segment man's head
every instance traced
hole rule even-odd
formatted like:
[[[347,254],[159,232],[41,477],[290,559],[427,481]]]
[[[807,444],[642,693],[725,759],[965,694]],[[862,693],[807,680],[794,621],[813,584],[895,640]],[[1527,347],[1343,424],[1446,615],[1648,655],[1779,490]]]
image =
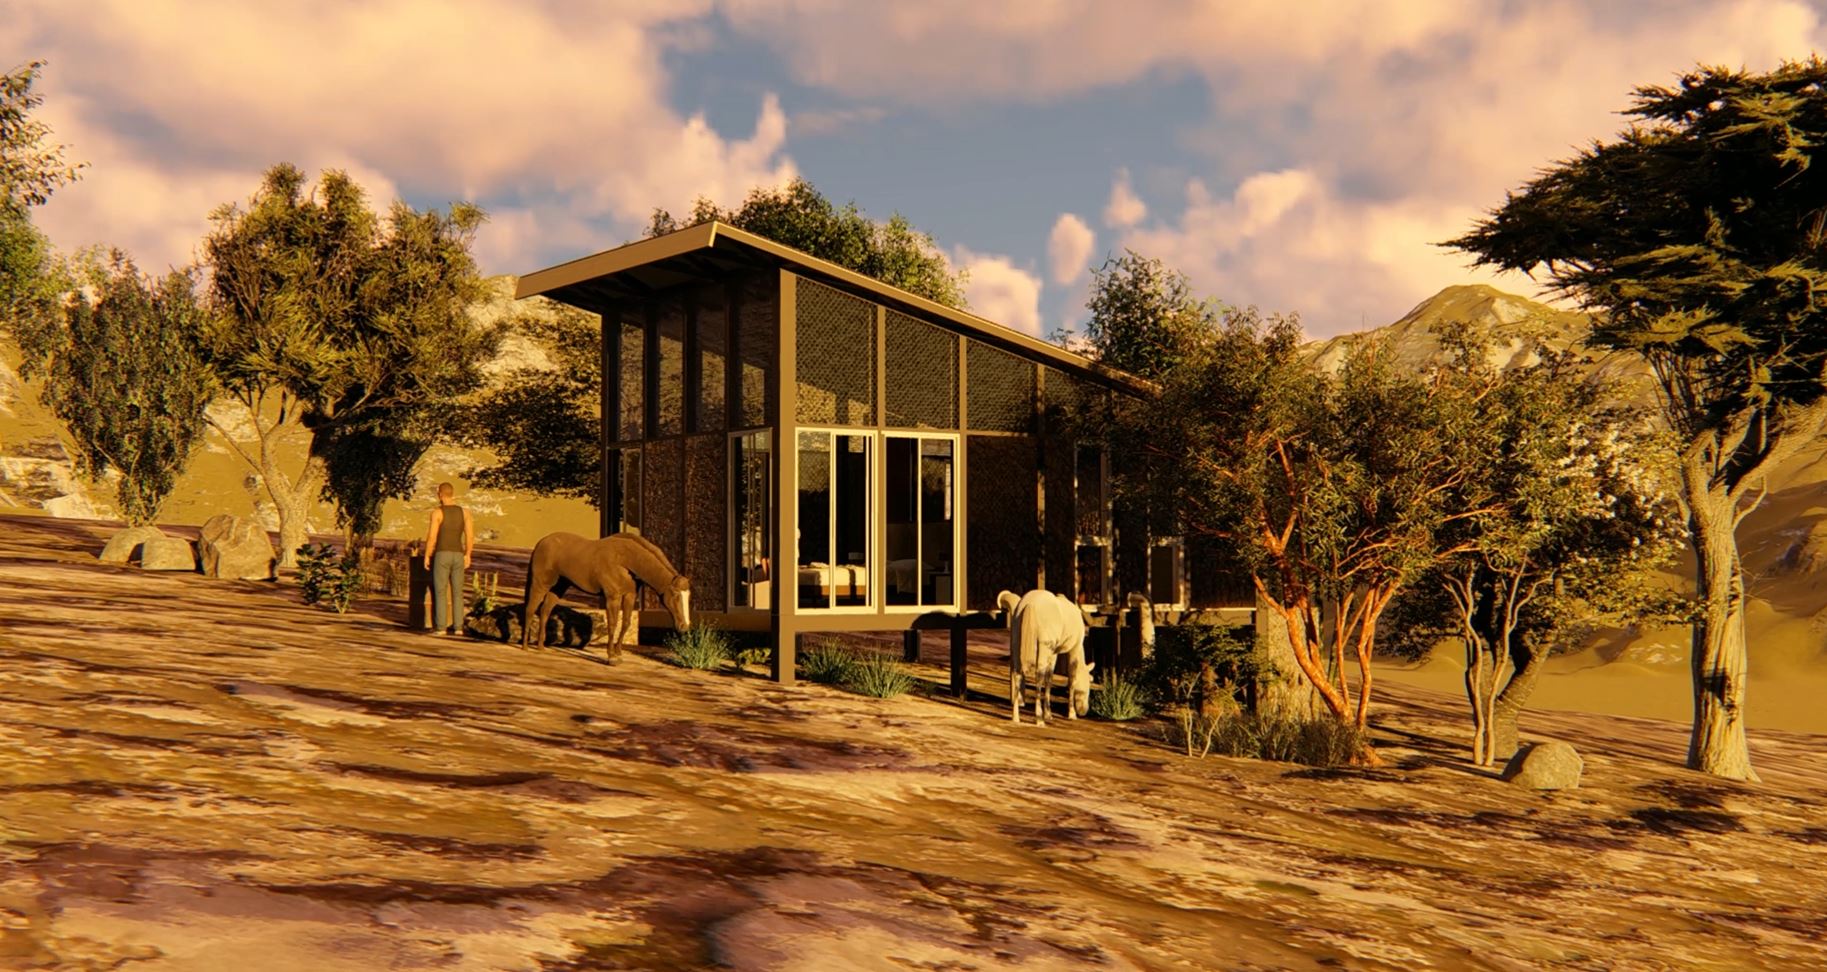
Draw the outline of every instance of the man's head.
[[[454,497],[454,486],[449,482],[441,482],[437,488],[437,496],[441,502],[447,502]]]

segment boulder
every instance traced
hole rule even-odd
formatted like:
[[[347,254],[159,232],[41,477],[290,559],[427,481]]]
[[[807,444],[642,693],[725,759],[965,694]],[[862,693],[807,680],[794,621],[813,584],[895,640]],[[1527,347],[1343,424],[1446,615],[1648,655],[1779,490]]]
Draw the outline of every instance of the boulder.
[[[113,535],[106,543],[99,557],[101,562],[125,564],[138,557],[142,557],[142,546],[149,541],[164,538],[164,534],[155,526],[137,526],[122,530]]]
[[[1804,531],[1800,531],[1776,565],[1777,572],[1786,574],[1811,575],[1821,570],[1827,563],[1827,517],[1816,521]]]
[[[1558,741],[1546,741],[1528,745],[1519,750],[1510,760],[1503,771],[1502,778],[1515,785],[1535,789],[1569,789],[1578,787],[1584,762],[1570,744]]]
[[[274,549],[265,529],[253,519],[226,514],[219,514],[205,522],[201,530],[198,546],[203,572],[206,576],[225,579],[245,579],[266,580],[274,577]]]
[[[562,604],[554,609],[546,624],[546,646],[581,647],[606,643],[602,611],[579,610]],[[508,604],[495,607],[487,613],[472,614],[464,620],[463,629],[468,636],[489,640],[518,644],[521,639],[523,620],[522,604]]]
[[[185,538],[161,536],[144,542],[141,555],[141,568],[147,570],[172,571],[195,571],[197,567],[197,556],[193,542]]]

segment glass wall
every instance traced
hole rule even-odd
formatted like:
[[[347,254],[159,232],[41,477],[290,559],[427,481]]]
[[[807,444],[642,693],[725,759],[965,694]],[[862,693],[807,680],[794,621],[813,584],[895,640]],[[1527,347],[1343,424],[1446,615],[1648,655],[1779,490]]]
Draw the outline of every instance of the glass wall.
[[[731,436],[732,529],[731,554],[731,606],[767,609],[771,607],[771,560],[769,553],[773,520],[770,500],[773,478],[770,431],[763,431]]]
[[[722,431],[726,426],[726,369],[728,337],[727,291],[723,286],[708,286],[698,290],[696,326],[699,354],[699,372],[700,392],[697,413],[697,431]]]
[[[948,437],[915,437],[890,434],[885,440],[885,502],[886,522],[884,587],[886,604],[911,606],[950,605],[956,601],[952,564],[955,539],[955,440]]]
[[[870,595],[871,473],[873,435],[827,430],[800,430],[797,436],[798,603],[801,608],[860,607],[872,604]]]

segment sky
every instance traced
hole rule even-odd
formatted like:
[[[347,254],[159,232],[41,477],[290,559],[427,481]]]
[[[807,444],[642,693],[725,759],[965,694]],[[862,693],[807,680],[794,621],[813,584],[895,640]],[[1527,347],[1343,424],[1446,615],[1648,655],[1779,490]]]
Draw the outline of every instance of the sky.
[[[873,2],[866,0],[324,0],[309,4],[249,0],[3,0],[0,70],[44,59],[39,116],[86,170],[34,216],[58,246],[119,245],[149,272],[195,261],[213,209],[248,199],[273,163],[348,171],[381,208],[399,198],[420,209],[474,201],[490,215],[474,244],[482,272],[521,274],[635,240],[656,206],[682,215],[699,195],[732,207],[751,189],[800,177],[879,220],[899,211],[970,275],[966,295],[975,313],[1036,335],[1082,326],[1093,268],[1128,248],[1185,272],[1198,295],[1298,316],[1313,338],[1390,323],[1447,285],[1481,282],[1537,297],[1534,280],[1470,268],[1467,255],[1441,247],[1545,167],[1621,130],[1634,87],[1670,84],[1700,63],[1763,71],[1827,48],[1827,0],[1305,0],[1065,0]]]

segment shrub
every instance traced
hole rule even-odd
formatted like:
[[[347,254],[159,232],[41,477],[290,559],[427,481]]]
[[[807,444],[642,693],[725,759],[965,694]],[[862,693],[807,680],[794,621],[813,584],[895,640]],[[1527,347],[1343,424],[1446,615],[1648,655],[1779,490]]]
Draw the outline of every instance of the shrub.
[[[499,573],[494,571],[485,576],[489,579],[485,583],[480,572],[470,574],[472,589],[470,615],[486,615],[492,612],[499,603],[498,595]]]
[[[1134,682],[1112,674],[1090,697],[1089,714],[1096,718],[1112,721],[1127,721],[1139,718],[1146,713],[1146,697],[1140,686]]]
[[[330,545],[315,546],[307,543],[297,548],[299,559],[299,580],[305,604],[327,603],[339,613],[346,613],[365,581],[358,552],[350,551],[338,558]]]
[[[857,656],[853,651],[832,640],[824,640],[802,653],[798,660],[799,676],[805,680],[823,684],[842,684],[848,681],[851,673],[859,663]]]
[[[892,698],[911,691],[917,680],[900,662],[882,655],[870,653],[853,659],[853,663],[842,683],[843,687],[861,694],[879,698]]]
[[[1208,714],[1183,706],[1171,712],[1167,732],[1168,742],[1194,758],[1213,753],[1227,756],[1297,763],[1321,768],[1351,763],[1363,747],[1361,735],[1353,724],[1339,721],[1327,715],[1311,718],[1287,712],[1246,712],[1233,705],[1223,706]]]
[[[699,624],[686,631],[675,631],[668,635],[664,645],[668,650],[666,661],[681,667],[704,670],[717,668],[731,657],[732,642],[728,634],[710,624]]]
[[[734,656],[738,664],[742,666],[759,665],[766,665],[770,660],[773,650],[767,646],[754,646],[737,651]]]
[[[1240,693],[1247,697],[1263,673],[1259,650],[1247,628],[1198,623],[1159,628],[1154,654],[1138,675],[1138,687],[1156,709],[1170,713],[1184,706],[1203,711],[1235,702]]]

